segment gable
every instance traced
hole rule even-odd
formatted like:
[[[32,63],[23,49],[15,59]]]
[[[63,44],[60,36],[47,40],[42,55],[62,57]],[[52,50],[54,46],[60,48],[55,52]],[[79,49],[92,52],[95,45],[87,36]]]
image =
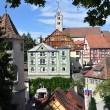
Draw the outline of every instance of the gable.
[[[40,44],[29,50],[30,51],[55,51],[57,50],[43,43]]]
[[[40,47],[36,50],[39,51],[47,51],[48,50],[44,45],[40,45]]]

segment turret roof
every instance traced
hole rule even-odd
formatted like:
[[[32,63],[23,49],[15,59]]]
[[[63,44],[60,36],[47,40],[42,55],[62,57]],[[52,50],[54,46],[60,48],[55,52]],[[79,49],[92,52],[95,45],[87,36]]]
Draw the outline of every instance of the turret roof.
[[[9,38],[19,39],[23,39],[22,38],[19,34],[17,30],[10,17],[6,12],[2,17],[1,19],[0,26],[0,27],[4,29],[2,30],[6,33],[2,36],[4,37]]]

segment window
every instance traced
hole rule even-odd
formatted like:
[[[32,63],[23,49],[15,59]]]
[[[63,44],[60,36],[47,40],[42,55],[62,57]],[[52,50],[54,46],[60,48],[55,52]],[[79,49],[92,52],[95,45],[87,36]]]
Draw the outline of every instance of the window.
[[[45,59],[40,59],[40,64],[45,64]]]
[[[99,80],[98,79],[94,79],[94,84],[98,84],[99,82]]]
[[[33,67],[31,67],[31,72],[34,72],[35,70],[35,68]]]
[[[93,84],[93,79],[92,78],[88,78],[88,82],[89,84]]]
[[[60,17],[57,17],[58,20],[60,20]]]
[[[60,38],[60,41],[65,41],[67,39],[65,38]]]
[[[80,55],[80,51],[76,51],[76,55]]]
[[[43,49],[43,47],[40,48]]]
[[[93,52],[97,52],[97,49],[93,49]]]
[[[23,43],[21,43],[20,46],[20,50],[23,51]]]
[[[66,54],[66,52],[64,51],[62,51],[62,56],[65,56]]]
[[[55,59],[52,58],[51,60],[51,64],[55,64],[55,62],[56,64]]]
[[[59,32],[56,32],[56,35],[59,35]]]
[[[98,54],[93,54],[94,59],[95,58],[98,57]]]
[[[64,67],[61,68],[62,71],[66,71],[66,68]]]
[[[30,63],[33,65],[34,63],[35,65],[35,59],[31,59]]]
[[[40,72],[46,72],[47,70],[47,68],[45,67],[40,67]]]
[[[54,41],[54,38],[50,38],[50,41]]]
[[[31,56],[33,56],[33,52],[31,52]]]
[[[55,52],[51,52],[51,56],[55,56]]]
[[[58,25],[60,25],[60,22],[57,22]]]
[[[62,58],[61,62],[62,64],[66,64],[66,59],[64,58]]]
[[[56,71],[56,67],[51,67],[51,71],[53,72]]]
[[[6,50],[12,50],[13,48],[13,44],[10,40],[7,45]]]
[[[40,52],[40,56],[45,56],[45,52]]]

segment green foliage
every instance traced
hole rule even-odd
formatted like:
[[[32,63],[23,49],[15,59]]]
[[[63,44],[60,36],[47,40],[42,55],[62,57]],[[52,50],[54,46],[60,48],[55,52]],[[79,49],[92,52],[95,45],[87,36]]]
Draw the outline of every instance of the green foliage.
[[[76,87],[77,85],[78,87],[82,92],[84,90],[85,84],[85,78],[81,78],[80,80],[76,80],[75,83]]]
[[[24,0],[25,3],[33,4],[40,7],[44,7],[45,6],[45,2],[47,1],[44,0]],[[15,8],[15,7],[19,7],[20,3],[21,5],[21,0],[6,0],[6,2],[10,4],[10,7]]]
[[[35,46],[36,42],[35,44],[36,40],[35,39],[34,40],[28,32],[27,35],[23,34],[22,36],[24,39],[24,62],[27,62],[27,51]]]
[[[55,77],[54,77],[50,79],[40,78],[30,80],[30,94],[35,94],[37,89],[38,89],[40,85],[44,86],[44,87],[48,88],[52,91],[54,91],[57,87],[61,87],[65,92],[69,87],[74,85],[74,82],[69,78]]]
[[[11,108],[12,91],[13,86],[14,74],[11,69],[12,68],[12,64],[10,64],[11,59],[9,54],[7,54],[5,50],[6,50],[7,42],[6,44],[5,39],[1,38],[2,34],[1,30],[0,32],[0,105],[2,108],[2,110],[10,110]]]
[[[90,100],[88,110],[97,110],[96,106],[96,102],[94,98],[95,97],[90,97]]]
[[[108,0],[94,0],[96,1],[92,0],[73,0],[73,5],[78,6],[83,6],[83,7],[88,9],[87,16],[86,18],[85,16],[84,22],[88,22],[91,26],[101,26],[105,24],[106,22],[107,17],[110,15],[110,10],[109,12],[110,6],[110,1]]]
[[[97,86],[94,92],[95,95],[98,91],[100,95],[103,99],[105,103],[105,108],[106,108],[110,109],[110,102],[109,104],[110,100],[110,78],[107,79],[98,85]]]

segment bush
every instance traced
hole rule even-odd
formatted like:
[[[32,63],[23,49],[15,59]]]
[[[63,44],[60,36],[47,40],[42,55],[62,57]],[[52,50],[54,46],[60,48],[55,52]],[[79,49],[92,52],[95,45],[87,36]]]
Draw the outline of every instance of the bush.
[[[61,90],[62,88],[65,92],[69,87],[74,85],[74,82],[69,78],[58,77],[54,77],[50,79],[44,78],[39,78],[30,80],[30,91],[29,89],[31,96],[33,94],[34,95],[35,94],[37,89],[41,86],[45,86],[44,87],[49,89],[53,92],[57,87],[61,87]]]

